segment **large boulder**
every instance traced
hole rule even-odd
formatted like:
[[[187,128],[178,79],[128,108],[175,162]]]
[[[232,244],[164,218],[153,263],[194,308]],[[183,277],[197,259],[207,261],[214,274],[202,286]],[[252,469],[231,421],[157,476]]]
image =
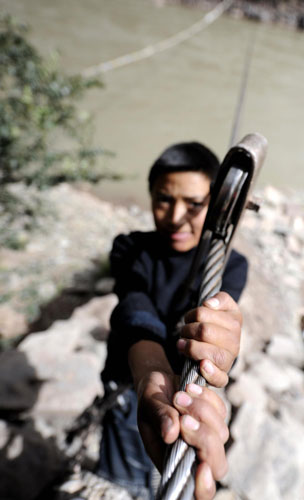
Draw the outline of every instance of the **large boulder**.
[[[66,461],[62,453],[59,452],[55,442],[54,437],[45,437],[34,427],[32,422],[24,422],[20,421],[17,425],[0,420],[0,496],[1,500],[34,500],[54,481],[63,475],[66,470]]]
[[[250,500],[281,500],[300,499],[304,498],[304,453],[303,449],[304,429],[296,419],[283,420],[250,402],[245,402],[240,409],[233,423],[231,430],[232,437],[234,442],[228,453],[229,467],[228,474],[224,482],[242,498]]]
[[[24,352],[14,350],[0,353],[0,411],[10,413],[23,411],[32,408],[36,401],[38,396],[40,382],[35,369],[30,363],[25,352]]]
[[[69,320],[55,322],[48,330],[30,335],[20,344],[19,348],[35,371],[36,378],[41,382],[39,393],[31,414],[42,416],[57,423],[60,427],[68,425],[91,404],[95,396],[102,393],[102,387],[100,375],[106,356],[106,345],[103,339],[107,337],[109,332],[109,318],[118,298],[112,294],[108,296],[96,298],[76,309]]]

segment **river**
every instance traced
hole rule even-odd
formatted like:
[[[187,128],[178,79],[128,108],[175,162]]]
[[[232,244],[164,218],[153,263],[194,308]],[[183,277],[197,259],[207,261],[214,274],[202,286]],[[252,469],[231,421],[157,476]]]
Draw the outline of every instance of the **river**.
[[[269,184],[285,189],[304,189],[304,148],[302,116],[304,108],[304,33],[281,27],[234,19],[224,15],[205,30],[177,46],[147,59],[106,73],[102,77],[105,89],[90,91],[81,106],[95,114],[95,130],[93,144],[115,151],[115,157],[102,160],[101,164],[114,169],[128,176],[122,183],[104,182],[95,188],[95,192],[107,200],[125,203],[136,203],[144,207],[148,207],[146,177],[151,163],[166,146],[177,141],[198,140],[210,146],[222,160],[227,150],[236,106],[238,98],[247,46],[254,36],[254,48],[238,139],[247,133],[257,131],[265,135],[269,142],[269,152],[258,181],[258,186]],[[10,13],[31,26],[31,39],[45,55],[57,48],[60,52],[60,66],[70,73],[80,72],[89,67],[158,42],[183,30],[202,18],[204,10],[177,6],[156,7],[152,0],[29,0],[0,0],[1,11]]]

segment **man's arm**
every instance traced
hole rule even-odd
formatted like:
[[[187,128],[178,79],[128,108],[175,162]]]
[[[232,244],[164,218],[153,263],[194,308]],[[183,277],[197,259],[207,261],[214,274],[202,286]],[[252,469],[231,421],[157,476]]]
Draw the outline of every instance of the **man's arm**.
[[[138,424],[142,438],[148,453],[156,465],[161,471],[165,445],[175,442],[180,432],[185,441],[196,448],[199,461],[196,479],[196,499],[207,500],[213,498],[215,491],[215,480],[219,479],[226,473],[227,465],[224,450],[224,444],[228,437],[228,430],[224,421],[225,411],[223,403],[213,392],[206,388],[201,391],[197,385],[189,384],[185,392],[177,392],[177,379],[170,366],[162,346],[154,342],[144,340],[132,345],[129,351],[129,363],[138,395]],[[238,306],[228,294],[221,292],[200,307],[189,312],[185,317],[186,323],[182,330],[183,342],[179,341],[179,348],[186,355],[200,362],[201,371],[209,383],[223,387],[228,381],[227,373],[238,353],[242,318]]]

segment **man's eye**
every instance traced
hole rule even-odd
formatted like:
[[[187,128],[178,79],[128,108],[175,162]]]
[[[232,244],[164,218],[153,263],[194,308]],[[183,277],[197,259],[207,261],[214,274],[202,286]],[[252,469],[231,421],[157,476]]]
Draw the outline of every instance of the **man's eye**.
[[[202,209],[209,204],[209,195],[208,195],[202,200],[188,200],[188,209],[194,211],[198,211]]]
[[[195,201],[191,201],[193,202],[188,202],[188,206],[190,210],[198,210],[204,207],[205,204],[204,201],[197,202]]]
[[[158,194],[160,195],[157,195],[157,202],[160,203],[169,203],[171,202],[171,198],[168,196],[162,194]]]

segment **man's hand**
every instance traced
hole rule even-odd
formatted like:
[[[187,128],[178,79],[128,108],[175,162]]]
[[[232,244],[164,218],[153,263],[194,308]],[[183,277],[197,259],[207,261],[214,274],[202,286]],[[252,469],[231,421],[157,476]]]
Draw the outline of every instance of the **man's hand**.
[[[206,387],[202,388],[194,384],[189,384],[184,392],[177,392],[178,384],[161,346],[152,341],[142,341],[130,347],[129,361],[138,395],[138,425],[146,450],[157,467],[161,470],[166,444],[172,444],[180,434],[185,441],[196,449],[198,462],[195,491],[196,500],[211,500],[215,493],[215,480],[219,480],[226,473],[227,467],[224,446],[229,434],[225,421],[226,410],[223,402],[217,395]],[[201,372],[207,382],[218,387],[225,386],[228,381],[228,372],[239,351],[242,317],[237,304],[226,292],[220,292],[200,306],[185,315],[185,323],[181,331],[181,337],[178,342],[178,349],[185,355],[200,363]]]
[[[173,396],[178,387],[178,384],[173,373],[154,371],[149,374],[140,381],[137,391],[138,395],[138,425],[143,442],[150,457],[158,469],[162,471],[164,453],[165,455],[166,444],[171,444],[177,439],[180,430],[179,411],[173,407]]]
[[[239,308],[235,301],[226,292],[219,292],[213,297],[209,299],[201,306],[188,312],[185,316],[185,324],[181,330],[181,338],[177,341],[177,346],[180,352],[196,361],[200,361],[200,369],[202,374],[209,384],[219,387],[224,387],[228,381],[228,373],[239,351],[242,320],[242,316]]]
[[[176,382],[173,375],[159,372],[153,372],[140,382],[138,389],[138,423],[142,439],[150,456],[160,471],[162,470],[162,460],[164,456],[165,444],[172,444],[180,434],[187,443],[196,448],[198,461],[196,479],[195,496],[197,500],[211,500],[215,493],[215,481],[223,477],[227,470],[227,464],[225,455],[224,444],[228,438],[229,432],[224,420],[227,413],[223,402],[216,394],[207,388],[202,388],[194,384],[189,384],[185,392],[175,392]]]

